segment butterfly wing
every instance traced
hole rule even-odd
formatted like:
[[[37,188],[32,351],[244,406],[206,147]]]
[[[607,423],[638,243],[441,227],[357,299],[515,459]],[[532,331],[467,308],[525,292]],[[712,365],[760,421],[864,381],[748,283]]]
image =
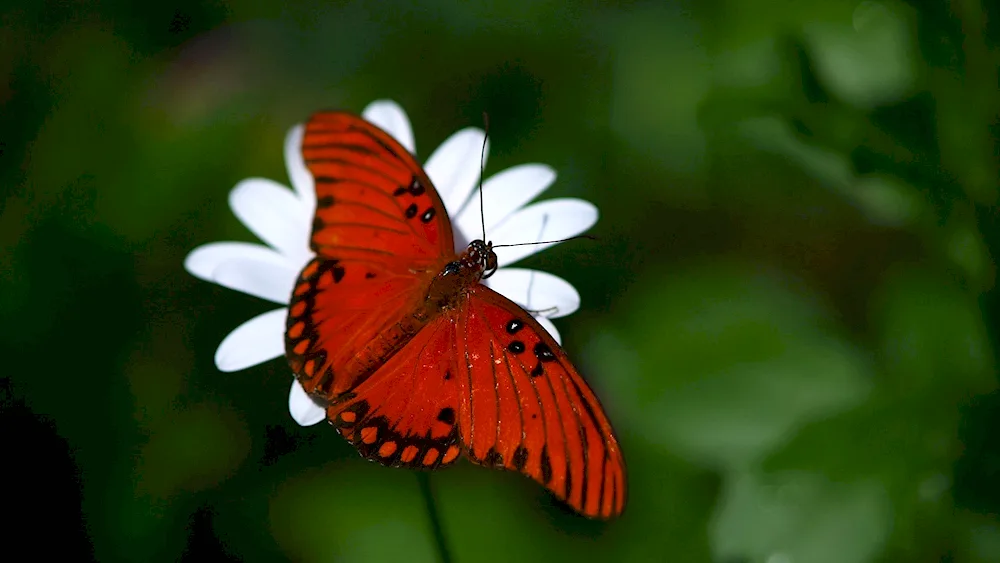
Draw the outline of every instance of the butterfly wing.
[[[293,291],[286,321],[285,342],[286,356],[293,372],[308,394],[326,401],[333,401],[371,375],[382,362],[406,343],[419,329],[420,323],[412,316],[423,293],[426,276],[416,275],[397,262],[354,259],[317,258],[309,262],[300,274]]]
[[[450,464],[457,460],[461,451],[457,431],[458,383],[454,376],[455,312],[446,311],[420,330],[399,352],[390,358],[369,378],[346,395],[343,400],[328,407],[327,417],[343,436],[355,446],[364,457],[387,465],[431,469]]]
[[[454,256],[454,242],[449,218],[441,200],[426,174],[410,153],[389,135],[374,125],[353,114],[338,112],[321,112],[312,116],[306,126],[302,146],[304,160],[315,181],[317,204],[310,245],[318,255],[335,258],[380,256],[408,262],[412,265],[437,264],[442,256]]]
[[[375,126],[352,114],[337,112],[316,113],[306,125],[302,143],[303,158],[315,181],[317,203],[310,246],[318,255],[302,270],[293,290],[286,327],[286,355],[292,369],[308,393],[331,402],[370,376],[387,358],[398,351],[427,322],[413,317],[434,273],[455,256],[450,222],[439,196],[423,170],[399,143]]]
[[[557,343],[530,315],[513,302],[483,285],[472,286],[465,306],[459,308],[458,330],[459,428],[466,452],[472,461],[483,465],[519,471],[542,484],[577,511],[589,517],[608,518],[619,515],[624,507],[626,492],[624,460],[610,424],[596,396],[575,369]]]

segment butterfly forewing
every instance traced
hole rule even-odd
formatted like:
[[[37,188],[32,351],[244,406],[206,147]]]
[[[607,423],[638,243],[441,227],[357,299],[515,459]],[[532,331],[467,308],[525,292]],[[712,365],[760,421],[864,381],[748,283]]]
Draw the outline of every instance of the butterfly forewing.
[[[315,181],[317,205],[311,241],[312,248],[320,255],[338,258],[371,254],[410,260],[414,264],[437,263],[442,256],[454,256],[453,237],[447,213],[429,179],[410,153],[385,132],[354,115],[340,112],[322,112],[314,115],[306,125],[302,146],[304,160]]]
[[[296,376],[310,394],[330,402],[363,381],[412,338],[427,320],[413,317],[433,275],[454,255],[452,230],[447,214],[429,179],[410,154],[390,136],[357,116],[340,112],[316,113],[306,125],[302,143],[303,158],[315,181],[317,201],[310,244],[318,256],[303,269],[292,292],[286,329],[286,354]]]

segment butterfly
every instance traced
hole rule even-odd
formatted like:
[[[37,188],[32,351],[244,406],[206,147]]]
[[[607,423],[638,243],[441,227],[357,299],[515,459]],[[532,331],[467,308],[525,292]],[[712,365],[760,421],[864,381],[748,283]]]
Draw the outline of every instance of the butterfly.
[[[285,349],[291,369],[308,394],[325,407],[328,421],[366,458],[388,466],[434,469],[453,464],[463,455],[476,464],[520,472],[539,482],[570,507],[587,517],[607,519],[621,514],[626,498],[625,466],[619,444],[597,397],[573,366],[564,351],[530,313],[480,282],[498,268],[492,243],[474,239],[461,254],[456,253],[450,218],[427,174],[408,151],[380,128],[348,112],[319,112],[307,122],[300,150],[315,183],[316,209],[309,242],[316,256],[304,266],[294,286],[286,320]]]

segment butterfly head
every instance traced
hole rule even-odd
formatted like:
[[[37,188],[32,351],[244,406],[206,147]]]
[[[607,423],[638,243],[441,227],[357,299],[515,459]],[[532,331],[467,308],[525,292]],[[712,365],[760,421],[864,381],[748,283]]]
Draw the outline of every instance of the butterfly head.
[[[439,276],[453,279],[460,278],[465,279],[470,283],[477,283],[482,279],[489,278],[498,268],[496,253],[492,249],[492,242],[488,243],[481,240],[474,240],[469,245],[467,249],[454,261],[447,264]]]
[[[440,307],[454,305],[462,290],[477,284],[482,280],[492,275],[498,268],[497,258],[491,244],[480,240],[474,240],[469,245],[467,249],[459,255],[457,259],[446,264],[439,274],[432,280],[427,295],[427,302],[436,307]]]
[[[485,242],[482,240],[473,240],[467,249],[460,258],[463,267],[476,270],[480,273],[480,279],[486,279],[493,275],[498,268],[497,257],[492,247],[492,242]]]

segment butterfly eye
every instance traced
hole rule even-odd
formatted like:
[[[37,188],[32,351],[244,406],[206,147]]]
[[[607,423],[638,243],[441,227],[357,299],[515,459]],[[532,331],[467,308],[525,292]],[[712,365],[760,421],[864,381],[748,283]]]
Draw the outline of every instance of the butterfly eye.
[[[495,253],[491,249],[487,255],[485,259],[485,267],[484,274],[482,279],[486,279],[493,275],[498,268],[497,258]]]

